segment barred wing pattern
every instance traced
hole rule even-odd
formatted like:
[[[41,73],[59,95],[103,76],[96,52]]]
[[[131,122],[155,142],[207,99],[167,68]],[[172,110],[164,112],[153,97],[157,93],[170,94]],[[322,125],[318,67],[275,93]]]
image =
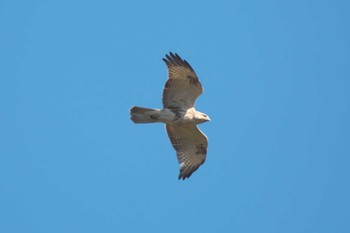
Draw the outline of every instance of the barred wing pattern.
[[[190,108],[194,106],[195,101],[199,95],[203,94],[203,89],[201,84],[196,74],[193,69],[187,61],[182,59],[178,54],[174,54],[170,52],[163,60],[166,64],[168,69],[168,79],[164,87],[163,92],[163,96],[162,100],[164,108]]]
[[[181,126],[173,125],[166,125],[166,130],[173,147],[177,153],[177,158],[180,165],[180,173],[178,178],[183,180],[190,177],[199,167],[199,166],[203,164],[206,158],[208,142],[207,137],[199,130],[197,126],[193,124],[187,125],[179,125]]]

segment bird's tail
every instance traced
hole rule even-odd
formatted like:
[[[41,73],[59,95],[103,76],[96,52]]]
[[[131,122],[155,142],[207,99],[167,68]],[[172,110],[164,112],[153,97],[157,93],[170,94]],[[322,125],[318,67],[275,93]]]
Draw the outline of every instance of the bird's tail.
[[[160,122],[157,120],[160,115],[161,110],[158,109],[146,108],[135,106],[133,106],[130,110],[131,120],[135,123],[149,123]]]

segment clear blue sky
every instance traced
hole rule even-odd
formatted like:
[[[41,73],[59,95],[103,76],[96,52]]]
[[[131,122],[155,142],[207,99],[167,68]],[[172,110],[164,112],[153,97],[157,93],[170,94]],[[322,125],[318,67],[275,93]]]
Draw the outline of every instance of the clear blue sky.
[[[350,233],[350,1],[309,1],[305,0],[287,1],[127,1],[51,1],[47,0],[25,1],[1,0],[0,6],[0,233],[147,232],[179,232],[340,233]],[[197,109],[208,114],[212,121],[199,126],[209,137],[208,160],[190,179],[182,181],[177,180],[179,166],[162,124],[136,125],[130,121],[128,110],[131,106],[161,107],[161,92],[167,76],[166,66],[161,59],[169,51],[176,52],[191,63],[206,90],[196,103]]]

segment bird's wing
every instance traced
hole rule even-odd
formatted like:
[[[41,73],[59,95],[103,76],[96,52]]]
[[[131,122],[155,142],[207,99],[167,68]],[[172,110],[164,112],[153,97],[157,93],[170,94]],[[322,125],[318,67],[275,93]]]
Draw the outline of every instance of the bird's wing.
[[[164,87],[162,100],[164,108],[172,108],[177,107],[186,108],[190,108],[194,106],[194,103],[198,96],[203,93],[203,89],[201,84],[195,72],[188,62],[182,59],[178,54],[174,54],[170,52],[163,60],[166,63],[168,71],[168,79]]]
[[[180,165],[180,173],[178,178],[183,180],[190,177],[192,173],[198,169],[200,165],[201,165],[205,162],[206,156],[207,151],[208,141],[207,137],[201,132],[195,124],[183,125],[180,126],[176,125],[172,125],[166,124],[166,130],[173,147],[176,151],[178,161]]]

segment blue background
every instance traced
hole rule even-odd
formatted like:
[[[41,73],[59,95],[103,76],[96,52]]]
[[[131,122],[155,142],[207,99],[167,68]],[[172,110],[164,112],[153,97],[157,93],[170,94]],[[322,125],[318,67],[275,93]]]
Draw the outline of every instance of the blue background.
[[[350,232],[350,123],[350,1],[310,0],[280,1],[267,0],[257,1],[120,1],[19,1],[1,0],[0,6],[0,232],[224,232],[318,232]],[[196,104],[197,109],[208,114],[212,121],[199,126],[209,137],[208,160],[189,180],[181,181],[177,180],[179,166],[162,124],[135,125],[130,121],[128,110],[132,105],[161,108],[161,92],[167,77],[166,67],[161,58],[170,51],[178,53],[193,66],[205,89]]]

